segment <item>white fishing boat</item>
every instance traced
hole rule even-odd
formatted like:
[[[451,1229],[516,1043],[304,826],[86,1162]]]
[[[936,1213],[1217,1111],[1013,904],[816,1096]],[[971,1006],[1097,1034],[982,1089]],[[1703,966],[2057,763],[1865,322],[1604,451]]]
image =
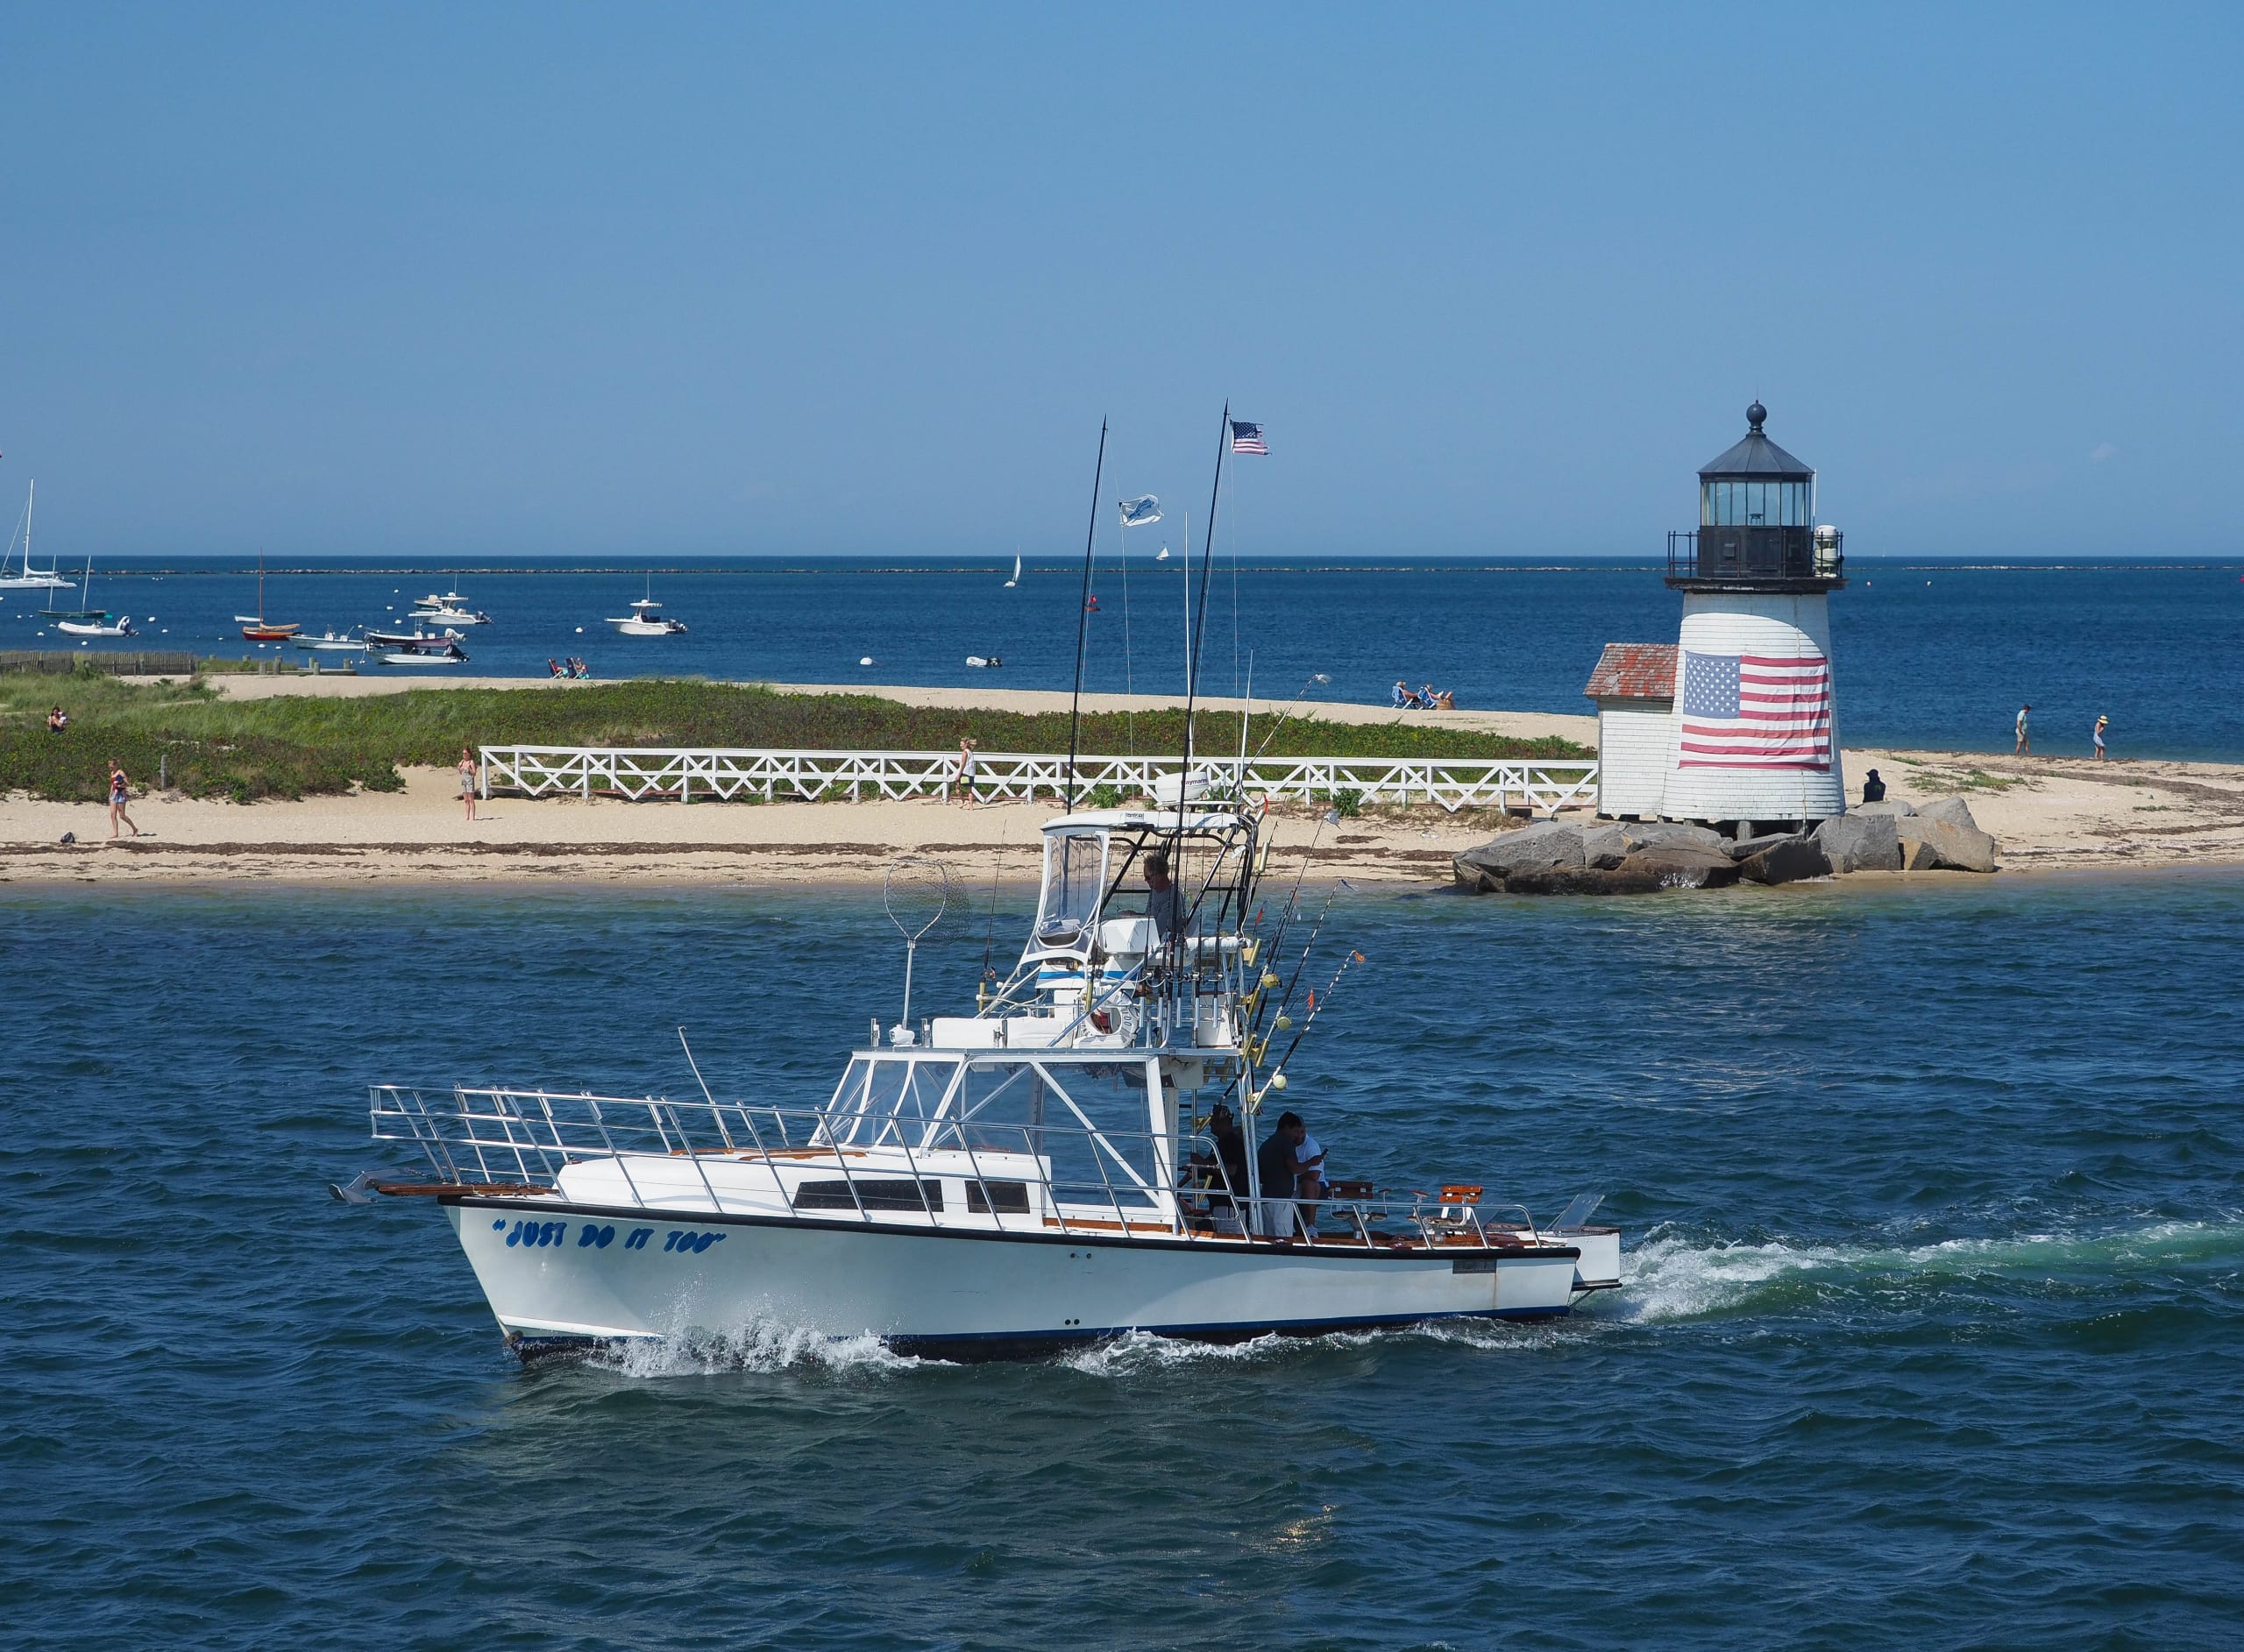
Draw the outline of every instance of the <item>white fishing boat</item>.
[[[366,1173],[337,1195],[429,1199],[448,1219],[508,1341],[522,1355],[778,1326],[948,1358],[1002,1357],[1138,1332],[1212,1342],[1464,1318],[1544,1319],[1619,1281],[1618,1232],[1587,1222],[1597,1201],[1579,1198],[1552,1224],[1482,1198],[1487,1178],[1445,1171],[1419,1189],[1334,1180],[1304,1200],[1289,1145],[1254,1146],[1285,1101],[1289,1063],[1324,1007],[1296,1003],[1275,964],[1305,950],[1286,923],[1264,932],[1255,890],[1268,852],[1250,806],[1070,813],[1045,824],[1040,904],[1018,965],[967,1014],[913,1022],[907,943],[904,1013],[851,1055],[830,1095],[619,1098],[545,1089],[373,1090],[373,1137],[417,1148],[427,1169],[392,1179]],[[1400,1069],[1374,1075],[1382,1090],[1452,1104],[1440,1075]],[[942,908],[891,892],[891,910],[913,944]],[[1244,1138],[1225,1129],[1221,1103],[1243,1114]],[[1168,877],[1148,875],[1154,853],[1168,856]]]
[[[296,636],[294,645],[300,649],[326,651],[361,651],[369,646],[364,637],[336,633],[330,629],[316,636]]]
[[[464,599],[456,591],[445,593],[432,593],[416,599],[408,618],[417,620],[444,623],[451,625],[486,625],[493,622],[486,612],[466,609]]]
[[[663,605],[650,599],[636,599],[628,605],[633,613],[628,617],[605,619],[605,622],[615,627],[621,635],[634,636],[659,636],[683,634],[688,629],[684,621],[659,617],[657,612]]]
[[[52,556],[48,571],[38,571],[32,564],[32,528],[36,481],[28,487],[25,510],[4,554],[0,554],[0,589],[30,589],[66,590],[75,588],[75,583],[60,576]],[[22,571],[18,573],[9,572],[18,537],[23,544]]]

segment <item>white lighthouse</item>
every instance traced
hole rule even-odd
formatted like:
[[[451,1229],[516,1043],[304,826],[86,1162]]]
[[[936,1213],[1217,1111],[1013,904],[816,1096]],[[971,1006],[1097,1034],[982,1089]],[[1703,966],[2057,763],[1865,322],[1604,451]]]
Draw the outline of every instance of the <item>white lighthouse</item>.
[[[1758,401],[1747,409],[1748,435],[1700,471],[1700,526],[1669,535],[1668,585],[1685,593],[1660,813],[1668,819],[1699,821],[1730,829],[1790,826],[1842,813],[1845,809],[1827,597],[1845,584],[1839,530],[1815,521],[1815,472],[1765,435],[1765,410]]]

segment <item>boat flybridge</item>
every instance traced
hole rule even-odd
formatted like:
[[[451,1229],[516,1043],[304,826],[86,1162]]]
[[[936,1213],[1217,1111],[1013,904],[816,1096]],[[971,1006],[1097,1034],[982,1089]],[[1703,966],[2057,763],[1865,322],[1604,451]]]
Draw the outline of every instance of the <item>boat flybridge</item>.
[[[373,1137],[417,1147],[431,1173],[389,1180],[366,1173],[337,1195],[430,1198],[448,1216],[510,1345],[527,1356],[638,1339],[717,1336],[772,1324],[841,1337],[873,1334],[900,1351],[967,1358],[1019,1354],[1136,1331],[1213,1342],[1456,1318],[1550,1317],[1619,1280],[1618,1231],[1587,1223],[1597,1201],[1585,1196],[1547,1227],[1520,1209],[1483,1203],[1480,1183],[1437,1180],[1427,1192],[1349,1182],[1265,1184],[1255,1143],[1282,1112],[1292,1018],[1253,898],[1268,852],[1256,809],[1200,799],[1168,809],[1070,813],[1045,825],[1040,904],[1024,952],[1007,979],[988,970],[973,1014],[911,1019],[908,953],[904,1013],[856,1051],[824,1100],[719,1099],[701,1081],[695,1099],[607,1097],[542,1090],[373,1088]]]

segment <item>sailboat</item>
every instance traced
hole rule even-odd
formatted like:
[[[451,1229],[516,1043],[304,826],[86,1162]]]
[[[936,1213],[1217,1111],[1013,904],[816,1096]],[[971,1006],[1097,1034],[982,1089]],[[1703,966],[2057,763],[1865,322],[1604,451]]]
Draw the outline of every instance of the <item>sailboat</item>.
[[[258,642],[275,642],[287,641],[295,636],[302,628],[300,624],[271,622],[263,617],[263,589],[265,571],[264,552],[259,549],[258,614],[243,622],[241,635],[245,640]],[[244,617],[237,615],[237,620],[244,620]]]
[[[7,572],[8,562],[15,549],[12,536],[5,553],[0,553],[0,589],[73,589],[75,583],[60,577],[51,557],[49,569],[44,571],[34,570],[31,561],[31,537],[35,480],[27,493],[26,507],[20,526],[25,551],[23,572],[12,575]]]
[[[621,635],[635,636],[658,636],[682,634],[688,630],[684,621],[658,616],[657,611],[663,606],[651,599],[651,576],[650,572],[647,587],[648,597],[629,603],[632,613],[627,617],[608,617],[604,621],[617,628]]]
[[[66,635],[81,637],[121,638],[137,635],[128,617],[121,617],[110,623],[106,610],[82,609],[75,611],[42,610],[43,616],[55,621],[55,628]],[[83,578],[85,597],[90,597],[91,557],[89,553]]]
[[[1012,578],[1005,581],[1003,588],[1008,589],[1016,588],[1022,575],[1022,563],[1020,556],[1017,553]]]

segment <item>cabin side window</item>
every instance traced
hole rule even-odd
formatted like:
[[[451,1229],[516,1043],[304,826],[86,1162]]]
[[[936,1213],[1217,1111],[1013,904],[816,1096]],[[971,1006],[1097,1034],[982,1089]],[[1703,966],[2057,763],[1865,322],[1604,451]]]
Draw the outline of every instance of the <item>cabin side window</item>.
[[[856,1177],[806,1180],[797,1186],[791,1202],[796,1210],[827,1209],[877,1211],[898,1210],[940,1212],[945,1204],[941,1180]]]

